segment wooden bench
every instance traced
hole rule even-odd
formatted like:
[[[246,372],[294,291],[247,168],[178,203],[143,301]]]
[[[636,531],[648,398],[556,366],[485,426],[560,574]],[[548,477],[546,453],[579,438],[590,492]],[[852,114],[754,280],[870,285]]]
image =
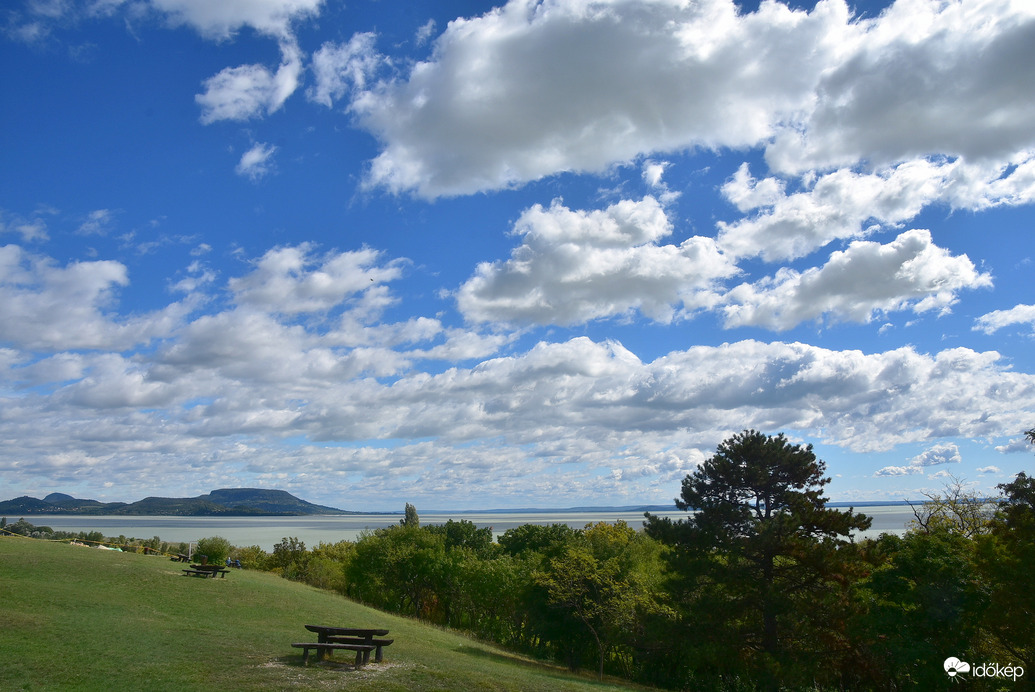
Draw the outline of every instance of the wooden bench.
[[[334,650],[351,650],[356,652],[355,667],[359,668],[369,660],[369,652],[375,649],[375,645],[362,644],[322,642],[320,643],[293,643],[292,647],[303,649],[303,665],[308,666],[309,651],[312,650],[316,651],[318,660],[327,654]]]
[[[209,573],[214,577],[218,574],[221,577],[225,577],[225,574],[229,572],[229,570],[219,565],[209,564],[191,564],[191,570],[199,571]]]
[[[223,569],[208,569],[186,568],[182,570],[186,576],[198,576],[202,578],[210,577],[214,579],[217,575],[225,579],[225,574],[229,572],[229,570]]]
[[[340,643],[360,645],[371,645],[376,648],[374,662],[382,662],[383,658],[382,648],[390,645],[395,641],[392,639],[381,639],[369,637],[343,636],[337,636],[331,635],[326,637],[327,641],[331,643]],[[364,656],[364,663],[369,663],[369,651]]]

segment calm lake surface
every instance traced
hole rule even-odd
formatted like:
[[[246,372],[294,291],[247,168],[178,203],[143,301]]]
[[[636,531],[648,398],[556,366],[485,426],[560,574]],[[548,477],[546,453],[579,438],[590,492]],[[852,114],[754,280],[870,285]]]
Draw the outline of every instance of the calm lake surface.
[[[277,517],[210,517],[142,516],[32,515],[24,517],[32,524],[68,532],[98,531],[105,535],[144,539],[156,536],[167,542],[190,542],[206,537],[221,536],[240,547],[256,545],[268,552],[285,537],[295,537],[311,548],[319,544],[357,539],[362,531],[390,526],[399,523],[402,514],[361,514],[357,515],[320,515]],[[491,527],[495,536],[525,524],[566,524],[574,528],[581,528],[590,523],[624,521],[635,529],[642,528],[643,512],[560,512],[468,513],[420,512],[421,524],[442,524],[450,519],[471,521],[480,528]],[[854,510],[873,517],[872,528],[856,537],[875,536],[881,533],[902,533],[914,515],[908,505],[856,506]],[[686,517],[685,512],[674,510],[651,513],[676,519]],[[8,517],[8,521],[15,521],[20,517]]]

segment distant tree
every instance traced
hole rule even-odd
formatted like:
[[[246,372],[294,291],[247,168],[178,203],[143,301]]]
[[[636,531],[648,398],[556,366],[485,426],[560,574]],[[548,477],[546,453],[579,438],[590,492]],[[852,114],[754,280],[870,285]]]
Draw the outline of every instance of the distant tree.
[[[950,475],[950,480],[946,485],[943,492],[922,492],[928,500],[918,505],[910,504],[915,518],[910,525],[911,530],[923,533],[946,531],[958,534],[968,538],[988,532],[994,512],[994,505],[986,499],[967,489],[965,483],[962,479]]]
[[[231,552],[230,559],[235,559],[241,562],[243,567],[247,569],[264,570],[270,568],[270,555],[257,545],[236,547]]]
[[[272,554],[267,563],[270,569],[279,569],[282,573],[294,564],[304,562],[307,557],[307,550],[304,542],[295,537],[284,537],[281,542],[274,545]]]
[[[997,488],[1001,491],[1002,495],[1000,506],[1008,516],[1015,515],[1018,521],[1035,518],[1035,477],[1030,477],[1024,472],[1019,472],[1011,483],[998,484]]]
[[[200,539],[197,544],[195,555],[206,555],[209,564],[222,564],[228,557],[232,549],[230,542],[225,538],[217,536]]]
[[[603,678],[605,658],[609,654],[612,661],[619,664],[624,674],[629,675],[634,663],[633,649],[645,643],[641,634],[644,616],[660,611],[660,573],[664,571],[660,558],[661,547],[659,543],[630,527],[622,520],[613,524],[605,522],[587,525],[565,549],[533,574],[535,582],[545,588],[549,606],[564,610],[569,618],[590,636],[596,650],[598,677]],[[574,643],[579,633],[573,630],[567,640]],[[649,642],[648,647],[657,643]]]
[[[352,595],[368,603],[399,612],[409,612],[419,618],[434,619],[440,575],[445,556],[445,538],[414,525],[399,525],[378,529],[358,542],[347,568],[347,576],[353,589]]]
[[[409,503],[405,503],[405,513],[404,518],[400,520],[400,525],[416,528],[420,526],[419,517],[416,508]]]
[[[763,685],[774,689],[787,679],[796,662],[801,670],[810,667],[801,657],[829,658],[816,631],[828,626],[822,613],[825,599],[836,597],[837,548],[854,531],[869,528],[872,519],[861,514],[828,509],[822,489],[831,479],[823,477],[826,465],[814,455],[811,445],[791,445],[782,433],[774,437],[749,429],[722,442],[714,455],[683,480],[680,498],[675,501],[678,508],[696,513],[677,522],[647,514],[647,534],[672,547],[669,559],[673,569],[683,576],[682,599],[693,627],[706,627],[714,648],[708,652],[717,671],[742,661]]]
[[[603,679],[604,659],[611,635],[615,630],[631,628],[636,608],[637,593],[622,573],[618,559],[598,560],[587,546],[568,547],[563,555],[551,560],[549,570],[534,574],[535,581],[546,589],[550,606],[563,608],[590,633],[597,648],[599,678]]]
[[[545,559],[559,556],[580,532],[565,524],[556,524],[546,525],[525,524],[508,530],[498,538],[499,544],[505,553],[514,556],[528,555],[534,553]]]
[[[468,549],[481,556],[488,556],[493,548],[493,534],[491,526],[479,529],[473,522],[466,520],[456,521],[449,519],[445,524],[431,525],[423,528],[435,534],[442,534],[445,538],[445,546],[447,550],[451,550],[463,548]]]

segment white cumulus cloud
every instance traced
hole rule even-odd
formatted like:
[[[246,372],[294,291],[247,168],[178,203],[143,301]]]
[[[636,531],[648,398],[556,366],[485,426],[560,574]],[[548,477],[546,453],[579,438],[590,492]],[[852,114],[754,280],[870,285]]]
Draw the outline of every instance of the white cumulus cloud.
[[[561,171],[597,171],[647,152],[677,151],[694,146],[751,146],[774,135],[774,124],[809,106],[816,82],[855,29],[848,24],[848,8],[839,0],[821,0],[812,12],[792,11],[780,3],[763,3],[758,12],[742,15],[731,0],[704,0],[692,3],[675,0],[605,0],[593,3],[512,1],[479,17],[453,20],[435,42],[432,58],[414,65],[407,74],[358,94],[351,105],[363,125],[382,140],[383,151],[371,164],[369,183],[397,191],[414,191],[423,196],[455,195],[519,184]]]
[[[299,85],[302,71],[302,56],[295,43],[281,43],[283,58],[278,70],[274,73],[264,66],[255,64],[226,68],[204,82],[205,92],[195,96],[195,100],[202,109],[201,122],[207,124],[223,120],[246,120],[276,112]]]
[[[351,90],[365,88],[368,80],[385,60],[374,49],[375,33],[360,33],[355,35],[345,44],[325,43],[313,55],[311,68],[316,80],[316,85],[307,90],[307,97],[311,100],[329,107]]]
[[[673,231],[663,206],[651,196],[638,201],[624,200],[602,210],[584,211],[570,209],[555,201],[548,209],[537,205],[525,211],[515,225],[514,233],[523,239],[507,261],[480,264],[474,276],[458,290],[457,300],[460,310],[469,320],[566,325],[638,312],[655,321],[669,322],[680,313],[715,303],[714,281],[734,274],[737,270],[717,252],[713,239],[695,236],[678,245],[658,244]]]
[[[910,460],[911,466],[924,467],[954,463],[961,463],[962,459],[957,445],[949,443],[950,444],[939,444],[931,447]]]
[[[151,5],[168,16],[173,23],[189,25],[206,37],[221,39],[229,38],[242,27],[249,27],[280,39],[291,35],[291,23],[297,20],[318,15],[324,0],[150,0]]]
[[[920,156],[939,154],[962,157],[969,161],[1000,160],[1035,146],[1035,132],[1029,124],[1035,119],[1035,90],[1029,88],[1035,78],[1035,4],[1027,2],[941,2],[921,1],[895,2],[877,18],[859,23],[863,34],[838,64],[831,64],[815,87],[816,103],[802,124],[780,132],[766,154],[772,168],[787,172],[850,165],[862,160],[879,166]]]
[[[272,249],[256,262],[254,270],[247,275],[229,280],[229,287],[239,305],[253,306],[264,311],[286,314],[328,311],[338,306],[349,297],[362,292],[379,291],[382,283],[398,278],[401,274],[400,261],[379,265],[380,253],[371,249],[317,255],[310,244]]]
[[[773,277],[751,284],[744,284],[731,290],[726,299],[730,303],[724,309],[727,327],[762,326],[779,331],[790,329],[803,322],[819,319],[826,316],[835,321],[869,322],[879,314],[906,309],[919,313],[931,310],[945,311],[956,301],[959,290],[991,286],[991,276],[978,272],[967,256],[955,256],[933,244],[929,230],[914,230],[903,233],[887,245],[866,241],[855,241],[846,250],[833,253],[825,265],[799,272],[789,268],[782,269]]]
[[[923,474],[927,467],[940,465],[961,463],[962,459],[957,445],[953,443],[946,443],[934,445],[909,460],[909,464],[904,466],[889,466],[879,469],[874,475],[878,477],[888,477]],[[936,473],[933,477],[945,477],[949,475],[943,470]],[[988,472],[978,468],[979,473]],[[986,467],[994,469],[997,467]]]
[[[983,315],[977,319],[974,328],[988,334],[992,334],[1001,329],[1016,324],[1027,324],[1035,327],[1035,305],[1020,304],[1008,310],[997,310]]]
[[[188,306],[175,303],[153,314],[122,318],[110,312],[117,302],[118,291],[130,285],[127,268],[122,263],[110,260],[73,262],[61,267],[52,258],[27,252],[15,245],[0,246],[0,341],[43,352],[77,349],[126,348],[168,335],[185,315]]]
[[[263,143],[255,143],[248,151],[244,153],[235,169],[236,173],[255,181],[259,180],[269,173],[272,168],[272,158],[277,150],[276,146]]]

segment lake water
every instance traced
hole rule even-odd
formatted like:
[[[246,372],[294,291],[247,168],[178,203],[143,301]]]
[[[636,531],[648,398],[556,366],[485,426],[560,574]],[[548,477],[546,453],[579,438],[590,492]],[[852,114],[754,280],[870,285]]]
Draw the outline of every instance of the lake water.
[[[57,531],[80,532],[100,531],[103,535],[145,539],[157,536],[168,542],[190,542],[206,537],[221,536],[240,547],[256,545],[268,552],[285,537],[295,537],[311,548],[318,544],[357,539],[362,531],[390,526],[399,523],[402,514],[361,514],[357,515],[326,515],[258,517],[107,516],[75,515],[29,515],[24,518],[36,526],[48,526]],[[642,527],[643,512],[561,512],[470,513],[452,513],[420,512],[421,524],[441,524],[450,519],[471,521],[480,528],[491,527],[495,536],[525,524],[566,524],[574,528],[581,528],[590,523],[624,521],[636,530]],[[857,506],[854,510],[874,517],[871,529],[856,536],[874,536],[883,532],[902,533],[913,516],[908,505]],[[676,519],[686,517],[685,512],[674,510],[651,513]],[[7,517],[10,522],[16,521],[19,517]]]

